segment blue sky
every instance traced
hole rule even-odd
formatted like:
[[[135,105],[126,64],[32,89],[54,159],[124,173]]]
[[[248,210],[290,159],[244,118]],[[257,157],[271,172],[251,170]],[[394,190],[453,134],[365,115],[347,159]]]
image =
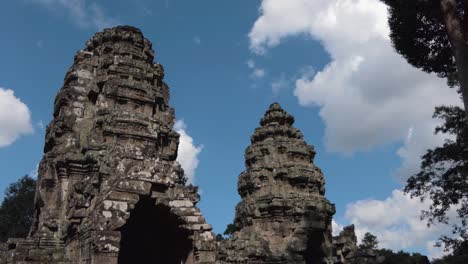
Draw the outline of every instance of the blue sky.
[[[401,194],[402,181],[417,170],[420,155],[428,148],[440,144],[443,139],[432,134],[436,121],[431,119],[433,106],[441,104],[460,104],[456,94],[446,87],[445,81],[411,68],[391,47],[388,37],[385,6],[376,0],[263,0],[251,1],[113,0],[20,0],[2,2],[0,8],[0,104],[0,145],[1,190],[24,174],[32,174],[42,156],[45,126],[50,122],[54,99],[74,55],[95,32],[105,27],[121,24],[137,25],[153,44],[157,61],[165,65],[166,81],[171,87],[171,105],[175,107],[179,131],[184,133],[188,163],[203,196],[199,206],[216,233],[222,233],[233,218],[235,205],[240,200],[236,190],[238,174],[244,170],[244,150],[250,143],[249,138],[270,103],[278,102],[296,118],[295,126],[302,130],[308,143],[313,144],[317,151],[316,163],[324,172],[326,179],[327,198],[336,204],[335,227],[355,223],[360,237],[364,231],[375,232],[385,246],[397,249],[418,250],[433,256],[440,254],[430,245],[438,235],[448,230],[444,227],[427,228],[419,219],[419,210],[428,206]]]

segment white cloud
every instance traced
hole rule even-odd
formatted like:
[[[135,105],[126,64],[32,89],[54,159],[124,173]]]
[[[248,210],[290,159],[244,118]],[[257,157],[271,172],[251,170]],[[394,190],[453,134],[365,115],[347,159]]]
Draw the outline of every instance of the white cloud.
[[[409,195],[404,193],[400,190],[394,190],[390,196],[384,200],[377,200],[373,199],[363,200],[348,204],[345,214],[346,219],[355,224],[358,241],[361,241],[365,233],[369,232],[377,236],[381,247],[397,250],[412,248],[419,248],[426,249],[429,257],[439,257],[443,252],[434,246],[436,240],[442,235],[450,234],[450,225],[433,225],[428,227],[425,222],[420,219],[421,211],[429,208],[431,202],[427,201],[422,202],[418,199],[412,199]],[[456,213],[455,210],[450,210],[449,214],[453,220]]]
[[[31,170],[31,171],[27,174],[31,177],[35,179],[37,179],[38,175],[39,164],[40,163],[36,164],[35,168]]]
[[[40,129],[44,129],[45,127],[45,126],[42,120],[39,120],[36,124]]]
[[[295,35],[305,34],[322,43],[325,50],[331,57],[331,62],[318,72],[305,73],[296,80],[295,95],[302,106],[319,106],[321,117],[325,124],[325,140],[327,148],[331,151],[348,154],[358,151],[365,151],[396,142],[406,143],[398,153],[403,160],[403,167],[396,172],[401,174],[416,170],[419,163],[419,157],[425,149],[440,144],[441,138],[431,136],[436,122],[431,118],[435,106],[443,104],[459,104],[459,98],[455,91],[447,88],[444,80],[411,67],[392,47],[389,37],[386,6],[378,0],[263,0],[260,8],[261,14],[249,34],[251,50],[262,55],[269,48],[279,44],[284,38]],[[410,127],[419,135],[405,142]]]
[[[426,249],[428,253],[429,258],[434,259],[438,259],[444,256],[452,253],[454,251],[450,250],[446,251],[443,247],[438,247],[434,246],[437,241],[428,241],[426,244]]]
[[[265,68],[264,70],[263,68],[256,66],[255,60],[254,62],[252,59],[249,59],[246,63],[249,69],[253,70],[252,71],[250,75],[250,78],[255,79],[259,79],[263,78],[266,74]]]
[[[201,145],[196,146],[193,141],[193,138],[187,134],[186,129],[187,127],[183,120],[177,120],[174,126],[174,130],[180,134],[180,141],[178,151],[178,155],[177,160],[181,165],[185,172],[186,177],[187,176],[189,185],[195,182],[195,171],[198,166],[199,161],[198,156],[203,148],[203,146]]]
[[[343,226],[339,224],[333,219],[332,222],[332,235],[334,236],[338,236],[343,229]]]
[[[251,59],[249,59],[246,63],[249,68],[252,69],[255,67],[255,62]]]
[[[33,132],[33,128],[31,122],[31,115],[29,110],[26,104],[25,104],[19,99],[14,95],[14,91],[9,89],[5,89],[0,87],[0,147],[4,147],[11,144],[15,141],[22,135],[29,134]]]
[[[261,78],[265,76],[265,70],[260,68],[255,68],[252,73],[252,77],[257,78]]]
[[[282,90],[288,89],[287,88],[290,84],[289,80],[286,79],[285,74],[281,74],[279,78],[275,79],[271,84],[271,88],[274,96],[278,95]]]
[[[434,127],[438,124],[438,120],[432,120],[432,122],[428,121],[419,125],[416,129],[410,128],[409,130],[403,146],[398,149],[397,154],[402,159],[402,165],[394,172],[400,182],[405,182],[412,175],[416,174],[420,170],[421,156],[426,153],[427,149],[431,149],[442,145],[447,136],[439,134],[435,135],[434,132]]]
[[[278,45],[283,38],[291,36],[305,33],[324,42],[324,46],[331,48],[332,54],[339,50],[344,54],[347,50],[342,48],[351,42],[355,47],[367,42],[376,35],[385,38],[388,36],[388,29],[386,19],[386,9],[384,5],[377,0],[293,0],[289,1],[275,0],[263,0],[261,6],[261,17],[258,18],[249,34],[251,49],[259,53],[265,52],[267,48]]]
[[[201,43],[201,38],[199,36],[195,36],[193,40],[195,44],[200,45]]]
[[[101,7],[96,3],[91,1],[89,5],[86,0],[28,0],[30,2],[42,5],[58,13],[66,12],[68,17],[76,24],[80,27],[85,28],[91,27],[100,30],[104,28],[110,27],[114,26],[119,23],[117,19],[106,16],[103,11]]]

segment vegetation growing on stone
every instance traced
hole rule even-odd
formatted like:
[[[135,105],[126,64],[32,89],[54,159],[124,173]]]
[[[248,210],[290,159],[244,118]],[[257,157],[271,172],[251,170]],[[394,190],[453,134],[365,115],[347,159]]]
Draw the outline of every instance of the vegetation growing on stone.
[[[224,231],[223,235],[230,237],[231,236],[237,231],[237,229],[235,225],[231,223],[232,224],[228,224],[225,231]]]

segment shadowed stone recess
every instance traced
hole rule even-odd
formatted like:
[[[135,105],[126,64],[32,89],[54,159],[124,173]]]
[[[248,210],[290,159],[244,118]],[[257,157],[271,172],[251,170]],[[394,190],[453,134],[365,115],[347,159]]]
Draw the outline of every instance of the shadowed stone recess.
[[[9,250],[0,260],[7,263],[152,263],[159,258],[158,263],[215,263],[215,244],[212,229],[195,206],[200,199],[196,187],[187,186],[183,170],[176,161],[179,136],[173,129],[174,121],[174,111],[169,105],[169,86],[163,82],[164,68],[158,63],[153,63],[154,55],[151,42],[144,38],[140,30],[129,26],[120,26],[96,33],[76,55],[73,64],[66,74],[63,86],[56,96],[52,122],[47,127],[43,159],[40,163],[36,197],[34,223],[27,239],[8,241]],[[133,234],[143,235],[142,239],[136,238]]]
[[[335,208],[325,197],[324,178],[320,169],[314,165],[313,161],[315,154],[314,148],[306,143],[301,132],[293,126],[294,117],[283,110],[279,104],[274,103],[269,108],[260,122],[260,127],[256,129],[251,138],[251,145],[245,150],[245,158],[246,170],[239,175],[238,190],[242,200],[237,206],[234,224],[237,230],[230,239],[221,242],[218,259],[222,263],[333,263],[333,248],[331,232],[331,223]]]

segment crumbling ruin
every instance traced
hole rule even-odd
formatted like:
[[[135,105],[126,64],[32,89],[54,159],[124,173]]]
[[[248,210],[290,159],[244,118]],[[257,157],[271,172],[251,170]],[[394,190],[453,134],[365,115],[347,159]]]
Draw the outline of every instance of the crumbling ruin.
[[[315,152],[313,147],[304,141],[302,133],[293,126],[294,118],[275,103],[270,106],[251,139],[252,143],[245,152],[247,170],[239,176],[238,190],[242,200],[237,206],[234,224],[237,229],[232,238],[218,242],[196,205],[199,200],[196,186],[187,186],[183,171],[176,161],[179,136],[173,129],[175,112],[169,105],[169,86],[163,82],[164,70],[159,63],[154,64],[152,45],[137,28],[127,26],[118,26],[95,34],[77,54],[56,97],[52,121],[47,128],[43,159],[40,164],[35,204],[34,222],[28,237],[24,239],[10,239],[6,245],[0,245],[0,263],[114,264],[139,263],[186,264],[235,263],[296,263],[319,264],[346,263],[356,246],[355,237],[348,242],[346,235],[333,239],[331,233],[331,220],[336,208],[325,197],[323,173],[313,163]]]
[[[39,175],[36,199],[35,219],[29,237],[9,246],[16,249],[8,255],[8,263],[22,262],[43,263],[142,263],[137,260],[170,264],[191,263],[214,263],[216,246],[211,228],[195,206],[199,199],[196,186],[187,186],[183,171],[176,161],[179,136],[172,128],[174,124],[174,111],[169,105],[169,86],[163,82],[164,70],[160,64],[153,64],[154,54],[150,43],[137,28],[121,26],[95,34],[86,44],[86,48],[77,53],[73,64],[66,75],[63,86],[56,96],[53,119],[47,128],[44,155],[39,167]]]
[[[331,231],[331,223],[335,208],[325,197],[324,178],[320,170],[313,163],[315,152],[313,147],[305,143],[302,133],[292,126],[294,122],[294,117],[285,112],[278,103],[273,103],[260,121],[260,127],[256,129],[251,139],[252,144],[246,149],[245,156],[247,170],[239,176],[238,190],[243,200],[237,205],[234,224],[238,231],[234,233],[233,238],[224,242],[221,251],[221,260],[227,263],[249,263],[245,261],[256,263],[332,263],[333,249]]]
[[[358,248],[357,243],[357,238],[354,229],[354,225],[350,225],[343,228],[339,235],[335,237],[333,237],[334,253],[335,256],[334,261],[335,264],[376,264],[381,263],[386,259],[382,256],[379,256],[374,250],[370,249],[362,249]]]

